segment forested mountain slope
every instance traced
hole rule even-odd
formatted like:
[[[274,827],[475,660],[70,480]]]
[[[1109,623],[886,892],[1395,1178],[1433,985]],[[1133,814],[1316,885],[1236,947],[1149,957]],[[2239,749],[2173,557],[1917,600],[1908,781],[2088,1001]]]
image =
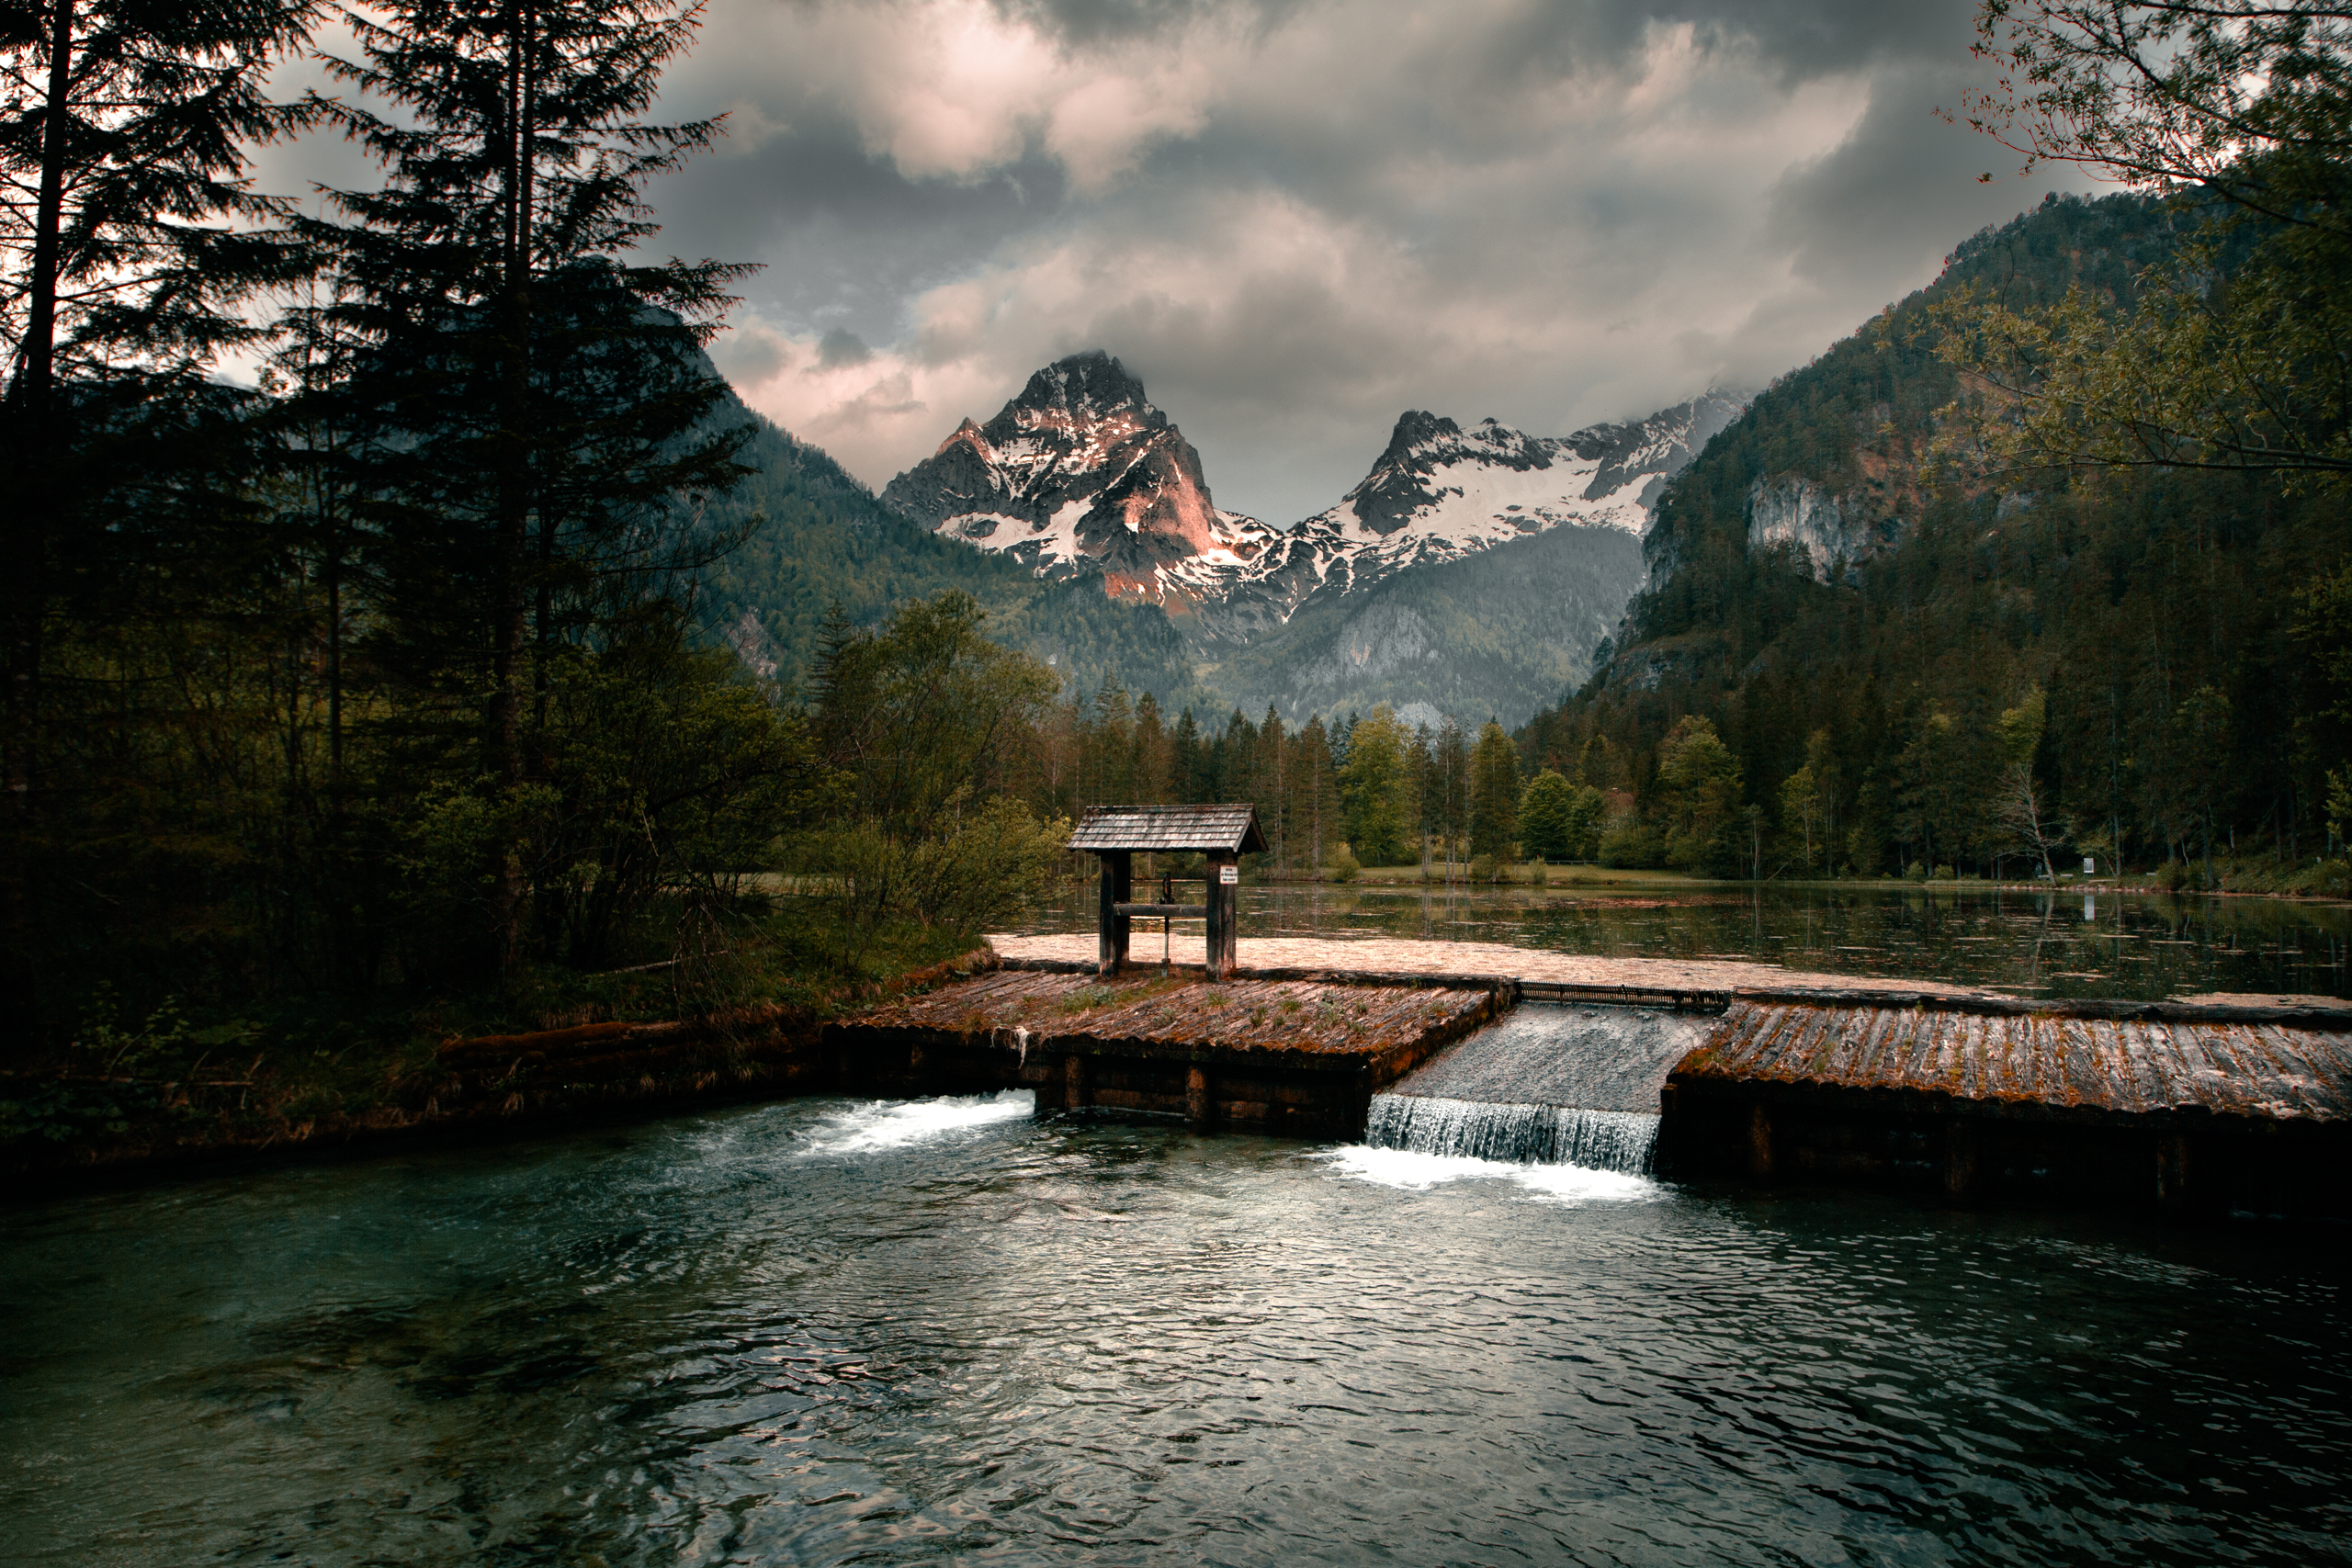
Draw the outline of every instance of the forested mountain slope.
[[[2138,271],[2170,255],[2201,215],[2145,197],[2058,200],[1961,245],[1939,281],[1767,390],[1668,488],[1646,546],[1654,581],[1631,606],[1611,662],[1576,698],[1521,732],[1529,755],[1635,794],[1642,818],[1619,835],[1620,858],[1712,863],[1720,869],[1984,867],[2024,845],[2020,783],[2064,849],[2142,863],[2250,843],[2307,857],[2323,848],[2324,760],[2335,743],[2303,589],[2342,558],[2345,532],[2332,509],[2254,477],[2155,469],[1973,484],[1924,468],[1937,412],[1960,389],[1934,352],[1929,307],[1969,284],[2013,307],[2046,304],[2078,284],[2129,310]],[[1722,737],[1729,778],[1658,780],[1660,763],[1697,754],[1659,744],[1696,715]]]
[[[729,416],[755,421],[757,431],[741,458],[757,471],[712,506],[706,523],[715,530],[749,526],[747,541],[705,574],[699,606],[704,623],[756,669],[788,685],[798,685],[808,672],[829,607],[837,602],[855,626],[876,626],[898,604],[955,588],[969,592],[987,608],[989,637],[1046,660],[1088,694],[1111,682],[1136,694],[1151,694],[1171,711],[1188,705],[1214,710],[1218,697],[1197,689],[1181,641],[1159,607],[1110,601],[1097,588],[1037,578],[1018,560],[984,554],[934,534],[886,507],[821,450],[800,441],[730,400]]]
[[[1388,577],[1366,592],[1317,595],[1264,639],[1230,654],[1204,671],[1220,689],[1236,694],[1252,714],[1270,705],[1295,723],[1319,713],[1335,716],[1388,704],[1409,724],[1437,727],[1447,714],[1468,723],[1497,716],[1514,725],[1585,681],[1591,669],[1591,653],[1644,579],[1640,545],[1633,533],[1614,526],[1564,525],[1449,561],[1419,566]]]

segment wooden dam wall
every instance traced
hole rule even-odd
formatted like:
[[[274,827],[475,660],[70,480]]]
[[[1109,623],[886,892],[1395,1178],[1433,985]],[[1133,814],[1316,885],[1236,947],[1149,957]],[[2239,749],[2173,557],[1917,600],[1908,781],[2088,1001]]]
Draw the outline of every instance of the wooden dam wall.
[[[2352,1218],[2352,1007],[2326,998],[2211,998],[2159,1003],[2034,1003],[1996,994],[1736,966],[1603,961],[1446,942],[1245,942],[1238,976],[1212,985],[1202,967],[1134,968],[1105,978],[1072,938],[1003,939],[978,968],[943,974],[855,1015],[808,1029],[604,1024],[541,1035],[454,1043],[443,1051],[441,1097],[514,1116],[603,1097],[636,1102],[816,1092],[900,1097],[1029,1088],[1041,1111],[1177,1118],[1194,1127],[1346,1142],[1363,1137],[1371,1097],[1524,1000],[1670,1010],[1704,1021],[1704,1042],[1675,1064],[1660,1094],[1657,1168],[1676,1179],[1900,1188],[1958,1202],[2029,1201],[2162,1209],[2175,1213],[2310,1213]],[[1379,968],[1345,968],[1351,956],[1379,960]]]
[[[2085,1204],[2153,1206],[2175,1212],[2352,1214],[2352,1033],[2295,1009],[2087,1003],[2058,1007],[1845,1006],[1734,998],[1712,1036],[1670,1074],[1664,1096],[1659,1166],[1679,1174],[1903,1188],[1939,1192],[1953,1201],[2026,1198]]]

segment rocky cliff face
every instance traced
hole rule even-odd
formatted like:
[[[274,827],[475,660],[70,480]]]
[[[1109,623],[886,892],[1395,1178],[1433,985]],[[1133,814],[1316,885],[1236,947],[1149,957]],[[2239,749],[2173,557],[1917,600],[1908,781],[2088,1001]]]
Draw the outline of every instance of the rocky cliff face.
[[[1745,405],[1745,400],[1724,393],[1713,393],[1632,423],[1594,425],[1564,437],[1535,437],[1488,418],[1464,430],[1453,420],[1418,410],[1404,413],[1369,474],[1333,508],[1296,525],[1261,551],[1240,576],[1287,617],[1310,595],[1363,592],[1406,570],[1449,561],[1563,525],[1617,527],[1637,538],[1645,531],[1657,493]]]
[[[1209,655],[1258,642],[1283,627],[1308,601],[1360,594],[1409,570],[1443,563],[1564,525],[1617,528],[1638,539],[1663,484],[1746,405],[1743,399],[1716,392],[1633,423],[1595,425],[1565,437],[1534,436],[1487,419],[1469,427],[1425,411],[1405,412],[1365,479],[1330,509],[1284,530],[1213,507],[1195,452],[1118,361],[1099,352],[1071,356],[1043,370],[984,427],[967,420],[931,457],[891,481],[883,502],[944,536],[1014,557],[1053,576],[1100,575],[1108,592],[1161,604],[1197,651]]]
[[[1195,451],[1117,360],[1097,351],[1070,356],[1043,369],[984,426],[967,419],[929,458],[897,477],[882,492],[883,502],[943,535],[1020,559],[1042,573],[1066,577],[1099,575],[1111,594],[1161,603],[1182,583],[1171,569],[1204,562],[1239,565],[1257,553],[1270,529],[1215,508]]]
[[[1860,542],[1849,536],[1843,504],[1821,482],[1801,476],[1790,475],[1772,480],[1758,478],[1751,485],[1747,503],[1749,549],[1776,546],[1790,547],[1806,558],[1815,581],[1831,581],[1843,564],[1860,556]]]

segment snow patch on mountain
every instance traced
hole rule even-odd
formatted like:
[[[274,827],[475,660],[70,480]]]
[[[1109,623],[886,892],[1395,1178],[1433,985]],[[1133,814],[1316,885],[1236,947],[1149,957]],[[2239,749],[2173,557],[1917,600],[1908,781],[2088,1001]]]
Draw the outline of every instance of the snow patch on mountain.
[[[1633,423],[1595,425],[1561,438],[1531,435],[1487,418],[1468,428],[1428,412],[1408,411],[1365,479],[1331,508],[1285,529],[1213,506],[1195,451],[1116,358],[1099,352],[1072,355],[1042,370],[984,426],[967,418],[933,454],[887,486],[882,501],[940,534],[979,548],[1005,552],[1044,575],[1100,575],[1107,592],[1161,604],[1196,649],[1247,644],[1284,625],[1310,597],[1362,592],[1400,572],[1460,558],[1564,525],[1606,526],[1641,536],[1664,483],[1745,407],[1746,399],[1716,391]]]
[[[1713,392],[1641,421],[1592,426],[1564,437],[1533,436],[1487,418],[1465,430],[1453,420],[1418,410],[1400,415],[1387,446],[1366,477],[1336,505],[1283,533],[1224,581],[1201,584],[1217,608],[1202,612],[1203,632],[1243,642],[1290,618],[1311,596],[1363,592],[1400,572],[1463,558],[1503,543],[1566,525],[1613,527],[1640,537],[1649,525],[1656,499],[1668,479],[1747,406],[1740,396]]]
[[[1159,602],[1189,580],[1184,568],[1202,561],[1212,573],[1245,563],[1274,532],[1251,519],[1214,507],[1195,451],[1117,360],[1099,351],[1069,356],[1041,370],[984,426],[967,417],[931,457],[894,479],[882,493],[883,502],[941,534],[980,548],[1005,552],[1044,575],[1100,574],[1111,593]]]

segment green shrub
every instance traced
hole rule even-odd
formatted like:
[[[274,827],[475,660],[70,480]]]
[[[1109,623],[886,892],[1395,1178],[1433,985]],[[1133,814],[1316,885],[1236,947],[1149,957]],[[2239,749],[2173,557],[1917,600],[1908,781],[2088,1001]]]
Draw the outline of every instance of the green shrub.
[[[1665,845],[1661,835],[1629,820],[1600,840],[1598,855],[1603,864],[1614,868],[1654,868],[1665,864]]]

